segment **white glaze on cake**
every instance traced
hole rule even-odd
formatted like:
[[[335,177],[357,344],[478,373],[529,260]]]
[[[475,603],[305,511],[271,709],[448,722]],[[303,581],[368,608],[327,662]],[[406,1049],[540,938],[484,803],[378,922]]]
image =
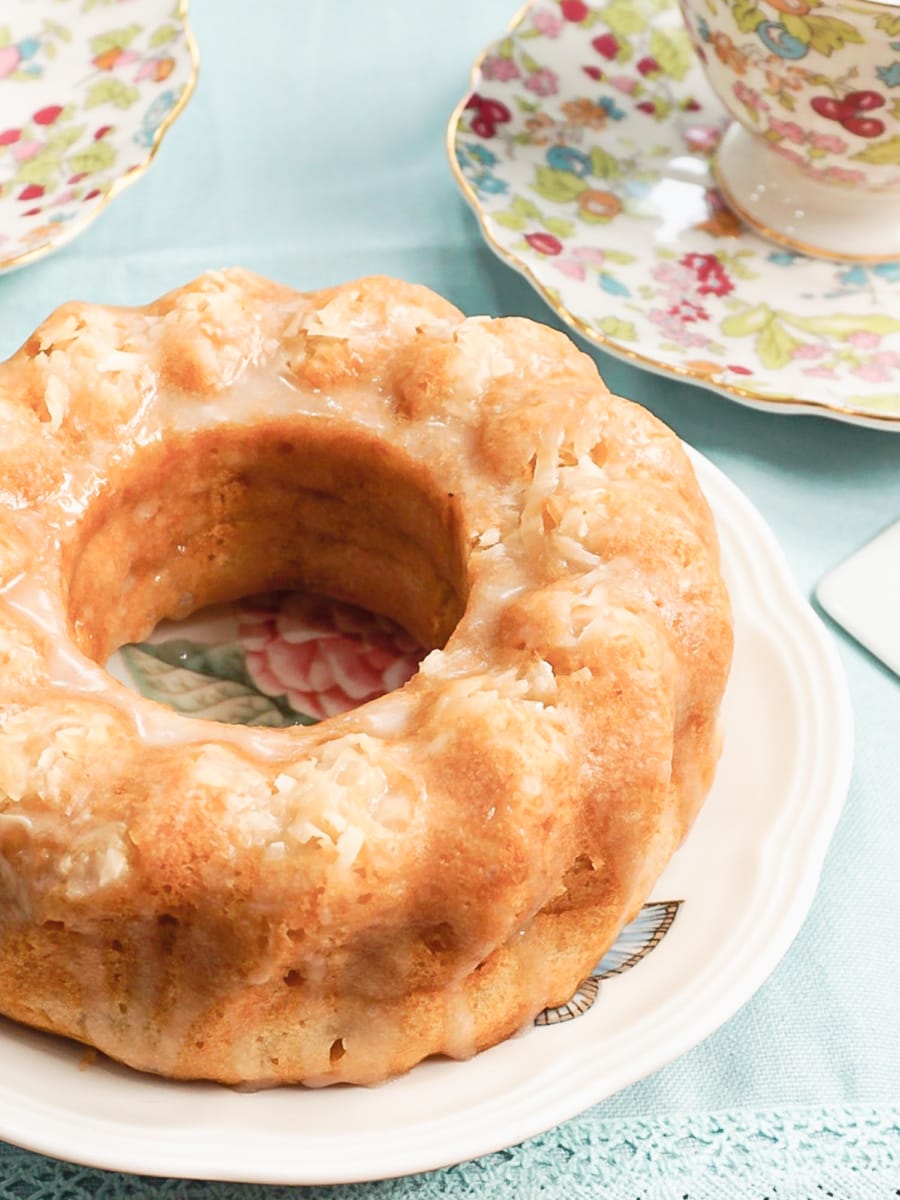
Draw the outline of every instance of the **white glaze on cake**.
[[[468,319],[425,289],[377,278],[305,296],[240,271],[212,273],[140,310],[70,304],[52,316],[0,373],[0,1012],[81,1039],[142,1070],[237,1083],[379,1081],[436,1052],[463,1057],[516,1031],[544,1006],[565,1002],[646,896],[707,794],[718,752],[717,713],[730,658],[731,628],[712,519],[678,440],[645,411],[608,394],[591,362],[560,334],[522,319]],[[119,643],[144,637],[158,620],[259,589],[304,585],[394,616],[432,650],[404,689],[313,727],[251,730],[186,719],[132,694],[98,666]]]

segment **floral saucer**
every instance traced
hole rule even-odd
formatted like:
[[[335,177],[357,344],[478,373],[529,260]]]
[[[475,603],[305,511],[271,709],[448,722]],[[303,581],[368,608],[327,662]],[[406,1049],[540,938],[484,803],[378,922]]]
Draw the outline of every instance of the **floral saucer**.
[[[448,128],[448,148],[458,185],[478,216],[489,246],[525,276],[568,324],[599,347],[645,368],[691,380],[748,405],[786,412],[808,412],[900,432],[900,263],[842,264],[811,258],[767,242],[734,216],[713,184],[711,163],[729,119],[710,89],[691,48],[676,0],[614,0],[595,8],[580,0],[534,0],[520,12],[507,34],[486,49],[473,70],[471,89],[456,108]],[[803,133],[790,120],[772,121],[773,134],[787,144]],[[773,53],[770,88],[779,89],[783,64]],[[754,106],[768,108],[771,96],[754,95]],[[900,75],[894,89],[900,105]]]
[[[123,187],[135,181],[148,167],[165,132],[186,104],[197,77],[197,52],[187,22],[185,0],[4,0],[0,17],[0,272],[11,271],[59,248],[83,231]]]

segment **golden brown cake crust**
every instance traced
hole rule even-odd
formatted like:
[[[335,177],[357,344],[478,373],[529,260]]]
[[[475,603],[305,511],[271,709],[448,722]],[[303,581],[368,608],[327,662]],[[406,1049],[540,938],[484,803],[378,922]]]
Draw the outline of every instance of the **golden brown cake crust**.
[[[234,1083],[380,1081],[435,1053],[464,1057],[513,1033],[546,1005],[564,1002],[644,900],[708,793],[718,753],[717,715],[731,656],[731,622],[712,519],[680,442],[649,413],[608,393],[590,360],[560,333],[521,319],[468,318],[426,289],[379,277],[305,295],[238,270],[211,273],[141,309],[70,304],[58,310],[0,370],[0,1011],[22,1022],[78,1039],[144,1071]],[[256,591],[302,585],[395,617],[432,650],[405,688],[312,728],[253,730],[189,720],[128,692],[99,666],[117,645],[146,636],[158,620]]]

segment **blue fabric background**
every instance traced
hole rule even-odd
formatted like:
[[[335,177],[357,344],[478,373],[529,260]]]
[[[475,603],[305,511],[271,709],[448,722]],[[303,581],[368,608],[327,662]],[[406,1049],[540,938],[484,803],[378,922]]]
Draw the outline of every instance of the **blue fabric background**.
[[[72,296],[107,303],[141,304],[209,267],[240,264],[305,290],[380,270],[430,285],[470,313],[519,314],[558,323],[528,285],[486,249],[447,168],[443,130],[477,53],[511,19],[513,0],[393,0],[378,4],[365,0],[195,0],[191,15],[201,54],[200,85],[147,175],[117,199],[91,228],[66,250],[0,281],[0,357],[9,354],[51,309]],[[858,752],[851,789],[808,920],[784,961],[744,1010],[693,1052],[545,1137],[475,1164],[411,1180],[303,1193],[332,1199],[432,1195],[694,1197],[900,1196],[900,933],[900,681],[842,633],[834,631],[852,689]],[[592,350],[609,386],[652,409],[731,476],[756,504],[779,537],[801,590],[809,596],[823,573],[900,515],[900,436],[811,417],[766,414],[690,386],[652,376]],[[0,1198],[108,1196],[248,1197],[289,1191],[141,1180],[64,1166],[14,1148],[0,1146]]]

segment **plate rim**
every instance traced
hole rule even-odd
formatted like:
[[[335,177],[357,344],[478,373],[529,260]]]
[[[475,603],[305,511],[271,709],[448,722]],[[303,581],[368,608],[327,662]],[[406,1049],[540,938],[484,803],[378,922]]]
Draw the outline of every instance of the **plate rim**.
[[[202,1101],[220,1092],[216,1085],[180,1085],[150,1078],[148,1086],[200,1088],[197,1121],[172,1121],[171,1138],[159,1124],[148,1127],[123,1107],[130,1125],[90,1116],[73,1125],[71,1108],[42,1112],[34,1097],[22,1105],[18,1090],[5,1097],[18,1103],[0,1104],[0,1137],[26,1149],[96,1168],[138,1174],[261,1184],[304,1185],[350,1184],[438,1169],[501,1150],[547,1131],[641,1078],[653,1073],[706,1039],[750,1000],[788,951],[812,905],[830,840],[846,799],[852,763],[853,723],[849,689],[833,638],[800,591],[774,534],[742,490],[702,454],[687,448],[726,541],[750,538],[765,553],[765,628],[781,627],[781,640],[769,639],[784,662],[805,673],[806,692],[821,699],[831,722],[818,720],[816,753],[806,755],[805,768],[815,776],[813,794],[800,805],[800,814],[817,818],[800,843],[802,871],[785,871],[778,920],[764,922],[765,938],[749,945],[751,971],[738,972],[728,985],[682,987],[662,1007],[666,1022],[677,1025],[680,1037],[660,1048],[655,1007],[648,1050],[646,1029],[641,1035],[637,1070],[632,1057],[610,1086],[592,1087],[593,1079],[561,1095],[557,1085],[549,1104],[536,1096],[530,1080],[522,1080],[485,1102],[455,1110],[451,1116],[427,1116],[396,1131],[392,1140],[373,1128],[362,1146],[357,1137],[348,1156],[334,1152],[347,1146],[347,1129],[297,1139],[296,1130],[252,1130],[239,1139]],[[488,1120],[478,1111],[498,1109],[506,1116],[503,1125]],[[449,1063],[450,1068],[463,1073],[468,1063]],[[772,833],[768,824],[758,836],[765,841]],[[556,1063],[552,1073],[554,1082],[565,1064]],[[590,1061],[589,1045],[579,1057]]]
[[[593,329],[569,310],[560,300],[555,299],[528,264],[519,259],[496,239],[489,226],[488,215],[471,184],[462,171],[455,152],[457,132],[462,115],[480,79],[482,66],[497,43],[514,34],[532,9],[538,6],[542,0],[525,0],[503,32],[486,44],[478,53],[470,69],[468,87],[451,112],[445,131],[445,151],[451,172],[459,190],[477,219],[481,234],[488,247],[499,259],[525,279],[554,313],[583,339],[617,359],[656,375],[695,385],[757,411],[769,411],[788,416],[817,416],[844,423],[900,434],[900,413],[879,415],[868,409],[836,405],[819,400],[787,394],[761,393],[733,384],[717,382],[682,365],[667,363],[629,349],[611,337]],[[672,8],[678,8],[677,0],[671,0]]]

